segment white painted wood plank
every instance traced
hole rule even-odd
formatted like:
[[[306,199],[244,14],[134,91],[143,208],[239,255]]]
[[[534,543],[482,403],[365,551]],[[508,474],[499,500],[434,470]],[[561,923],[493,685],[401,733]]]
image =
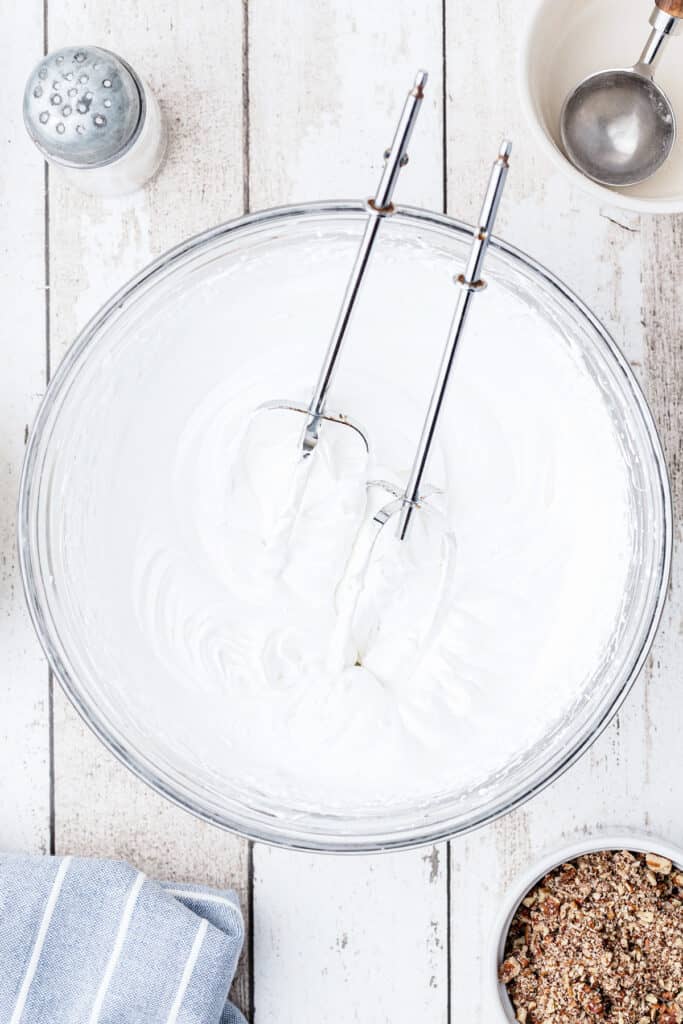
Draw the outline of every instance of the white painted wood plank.
[[[592,307],[633,361],[639,362],[644,354],[640,315],[641,303],[639,217],[598,203],[593,198],[567,183],[537,148],[519,105],[517,82],[517,60],[530,5],[521,0],[496,4],[494,16],[489,5],[474,5],[447,18],[446,46],[447,80],[448,213],[470,223],[478,214],[491,163],[503,136],[513,139],[511,169],[495,232],[547,266]]]
[[[417,69],[424,66],[430,73],[427,95],[411,148],[411,161],[397,188],[397,202],[442,207],[441,39],[440,9],[409,2],[400,5],[354,1],[343,6],[332,2],[274,5],[262,0],[251,0],[249,7],[250,193],[252,209],[303,200],[361,197],[372,194],[400,107]],[[254,902],[255,1018],[257,1022],[336,1024],[341,1020],[401,1024],[423,1019],[436,1023],[447,1020],[446,848],[356,859],[310,856],[255,847]]]
[[[287,203],[322,199],[365,198],[374,192],[383,162],[383,152],[390,142],[401,107],[418,68],[426,68],[430,75],[425,98],[410,148],[410,164],[402,174],[396,193],[396,202],[440,209],[443,201],[441,97],[442,93],[441,17],[438,8],[407,0],[398,8],[387,0],[370,4],[357,0],[342,4],[309,0],[289,5],[275,5],[264,0],[249,0],[250,193],[252,210]]]
[[[683,487],[682,445],[683,441],[683,306],[680,284],[683,273],[683,216],[642,218],[642,236],[643,317],[645,340],[644,370],[647,394],[657,422],[669,468],[672,490],[674,518],[674,555],[671,586],[662,626],[649,668],[645,697],[645,746],[646,824],[683,845],[683,799],[676,781],[676,767],[680,762],[680,745],[683,732],[683,701],[681,697],[681,667],[683,663],[683,553],[682,549]]]
[[[43,164],[24,132],[21,109],[24,80],[42,52],[42,4],[29,0],[12,10],[3,66],[6,81],[0,94],[0,122],[3,126],[0,168],[0,300],[3,312],[2,370],[0,374],[0,649],[3,658],[0,673],[0,848],[44,852],[49,851],[49,717],[47,668],[27,615],[18,568],[15,523],[19,479],[27,434],[45,385],[46,362],[45,321]]]
[[[51,330],[54,365],[86,320],[115,289],[155,255],[189,235],[242,212],[243,195],[242,116],[242,5],[203,3],[188,5],[176,0],[143,4],[130,0],[115,5],[91,4],[85,10],[79,0],[60,0],[50,5],[48,38],[50,50],[77,41],[102,45],[122,54],[149,81],[160,100],[171,133],[167,160],[153,184],[128,198],[104,199],[86,197],[65,183],[57,171],[50,174],[51,223],[50,232],[52,303]],[[58,690],[55,700],[56,851],[126,858],[158,877],[233,886],[240,892],[246,917],[249,909],[249,854],[246,842],[205,825],[153,794],[113,759],[92,736]],[[249,1010],[248,946],[235,992],[238,1003]]]
[[[242,60],[242,9],[239,3],[221,5],[209,0],[189,6],[178,0],[159,0],[146,6],[131,0],[115,5],[91,5],[86,13],[78,0],[55,0],[49,15],[49,49],[72,44],[75,24],[81,38],[121,53],[151,85],[161,105],[170,134],[166,160],[155,180],[131,196],[107,198],[88,197],[65,182],[57,169],[51,171],[52,237],[51,281],[55,297],[51,329],[53,354],[59,359],[80,328],[110,294],[155,256],[191,235],[243,213]]]
[[[661,297],[660,319],[643,331],[641,307],[651,321],[654,315],[653,282],[671,274],[671,221],[666,229],[598,203],[572,187],[538,154],[517,106],[516,59],[528,5],[522,0],[496,6],[496,16],[481,7],[462,12],[447,25],[449,212],[472,219],[476,214],[487,165],[502,133],[510,133],[516,145],[508,192],[498,232],[545,263],[582,296],[612,332],[653,397],[655,415],[666,427],[670,453],[678,463],[680,442],[680,384],[671,371],[678,369],[681,314],[673,286]],[[670,778],[682,722],[676,667],[681,654],[680,618],[680,570],[675,568],[673,594],[653,656],[620,716],[580,762],[541,796],[490,828],[452,843],[452,1019],[487,1020],[494,1007],[486,1006],[486,962],[493,924],[504,890],[524,866],[572,836],[616,826],[649,828],[681,842],[683,835],[679,795]]]
[[[404,1024],[423,1020],[435,1024],[447,1021],[445,900],[446,846],[413,853],[354,857],[314,857],[257,847],[254,879],[255,1005],[257,1022],[336,1024],[355,1021],[376,1024]]]

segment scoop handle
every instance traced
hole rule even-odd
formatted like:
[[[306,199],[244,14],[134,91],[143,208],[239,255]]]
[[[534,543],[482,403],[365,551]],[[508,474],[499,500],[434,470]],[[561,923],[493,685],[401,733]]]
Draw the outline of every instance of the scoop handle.
[[[656,5],[659,10],[670,16],[678,18],[683,18],[683,0],[656,0]]]
[[[670,36],[677,34],[683,25],[683,0],[657,0],[650,17],[651,32],[637,63],[637,68],[640,73],[648,77],[652,77],[656,65],[659,61],[665,45]]]

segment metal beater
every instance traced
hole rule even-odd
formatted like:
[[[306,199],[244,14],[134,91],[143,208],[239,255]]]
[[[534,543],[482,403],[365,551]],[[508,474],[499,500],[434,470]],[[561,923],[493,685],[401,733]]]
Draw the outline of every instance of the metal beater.
[[[472,244],[465,272],[457,276],[456,281],[461,290],[444,351],[406,489],[401,499],[397,535],[401,541],[406,538],[415,509],[420,506],[422,481],[435,435],[457,348],[463,333],[474,295],[487,286],[481,277],[482,269],[507,177],[512,146],[510,141],[504,140],[501,145],[491,173],[478,224],[474,232]]]
[[[244,457],[236,463],[245,483],[234,488],[235,500],[241,495],[250,504],[252,521],[259,536],[251,560],[254,575],[260,565],[271,579],[286,571],[292,557],[292,538],[297,525],[305,511],[305,496],[310,490],[317,470],[325,473],[325,459],[312,457],[323,433],[327,435],[324,454],[342,451],[345,478],[357,478],[359,515],[364,504],[364,482],[370,445],[365,430],[342,413],[328,410],[327,401],[351,321],[383,219],[394,214],[392,199],[401,169],[408,161],[407,150],[424,95],[428,74],[419,70],[404,104],[391,146],[385,153],[385,162],[376,193],[366,204],[367,217],[362,237],[311,400],[273,400],[260,405],[250,417],[238,446]],[[249,452],[269,444],[271,439],[277,445],[279,454],[275,464],[265,464],[251,458]]]
[[[337,590],[338,625],[330,645],[330,660],[337,667],[348,663],[352,630],[366,582],[376,553],[378,539],[389,522],[396,523],[396,540],[400,546],[394,555],[399,557],[415,514],[429,515],[437,525],[438,541],[443,549],[441,556],[434,559],[429,571],[435,574],[430,586],[423,587],[422,619],[419,625],[420,645],[415,657],[422,657],[436,634],[447,602],[444,598],[453,578],[455,541],[445,517],[428,500],[436,491],[422,485],[454,363],[457,348],[462,336],[474,296],[486,287],[481,273],[507,176],[512,145],[506,139],[501,145],[492,170],[465,270],[454,279],[461,289],[407,484],[403,491],[383,481],[371,482],[368,487],[390,491],[393,499],[379,508],[360,531],[343,580]],[[409,673],[411,661],[406,655],[398,658],[402,673]],[[400,646],[400,637],[393,641]]]
[[[407,150],[421,105],[428,76],[426,71],[420,70],[406,99],[391,146],[385,153],[385,164],[375,196],[367,201],[368,215],[364,232],[314,392],[308,405],[303,405],[296,401],[278,400],[267,402],[259,408],[266,411],[285,409],[303,414],[306,418],[301,437],[301,456],[304,460],[311,455],[319,441],[322,421],[330,421],[345,426],[355,431],[367,451],[370,445],[363,430],[344,415],[327,411],[327,400],[356,303],[377,237],[381,221],[394,212],[392,198],[401,168],[408,163]]]

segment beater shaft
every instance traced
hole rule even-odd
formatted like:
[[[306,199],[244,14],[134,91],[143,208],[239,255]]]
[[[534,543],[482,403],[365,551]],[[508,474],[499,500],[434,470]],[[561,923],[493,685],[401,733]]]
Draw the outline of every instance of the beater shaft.
[[[465,272],[455,279],[461,289],[433,391],[407,486],[403,498],[403,505],[399,517],[397,534],[400,540],[405,539],[415,507],[419,504],[422,480],[433,442],[454,361],[456,350],[463,332],[473,296],[486,285],[480,277],[509,167],[509,159],[512,147],[506,139],[501,145],[497,159],[494,163],[478,224],[474,231],[472,244]]]
[[[414,84],[406,99],[390,149],[386,151],[383,172],[374,198],[367,201],[369,214],[362,239],[315,389],[309,407],[309,416],[304,431],[302,443],[304,458],[314,449],[318,440],[321,420],[341,350],[377,235],[381,219],[393,213],[392,198],[401,168],[408,162],[407,149],[423,98],[428,75],[426,71],[418,71]]]

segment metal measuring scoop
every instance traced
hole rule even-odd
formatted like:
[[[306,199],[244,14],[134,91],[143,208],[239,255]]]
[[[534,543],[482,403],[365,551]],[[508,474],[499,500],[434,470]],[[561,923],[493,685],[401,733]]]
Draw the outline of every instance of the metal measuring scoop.
[[[360,646],[369,646],[367,635],[378,632],[378,626],[367,623],[374,605],[381,619],[397,588],[394,579],[380,579],[372,600],[367,603],[368,582],[378,563],[378,546],[381,539],[390,536],[394,547],[387,560],[392,578],[401,573],[401,561],[413,576],[413,580],[400,582],[402,589],[413,597],[418,593],[421,620],[415,634],[419,638],[411,653],[403,650],[402,636],[388,635],[386,646],[393,655],[396,672],[407,675],[417,660],[422,658],[436,636],[449,603],[446,599],[452,585],[455,553],[455,540],[447,518],[433,498],[440,492],[423,484],[458,346],[462,336],[474,296],[486,286],[481,276],[484,261],[507,177],[512,144],[504,139],[493,166],[465,270],[454,279],[461,288],[408,480],[403,491],[386,482],[374,481],[368,488],[391,493],[392,499],[378,508],[360,531],[343,579],[337,590],[338,622],[330,644],[330,662],[336,670],[347,664],[357,621],[366,639]],[[420,516],[420,528],[429,535],[421,540],[425,554],[410,562],[409,545],[405,544],[415,516]],[[356,663],[371,667],[361,652]],[[397,525],[393,537],[387,526]],[[386,665],[386,649],[381,660]]]
[[[634,185],[652,176],[668,158],[675,140],[676,124],[673,108],[662,90],[653,80],[654,70],[667,38],[678,31],[683,17],[683,0],[658,0],[650,18],[651,33],[637,63],[631,68],[605,70],[589,75],[567,96],[560,117],[561,138],[567,156],[577,169],[597,183],[615,187]]]

